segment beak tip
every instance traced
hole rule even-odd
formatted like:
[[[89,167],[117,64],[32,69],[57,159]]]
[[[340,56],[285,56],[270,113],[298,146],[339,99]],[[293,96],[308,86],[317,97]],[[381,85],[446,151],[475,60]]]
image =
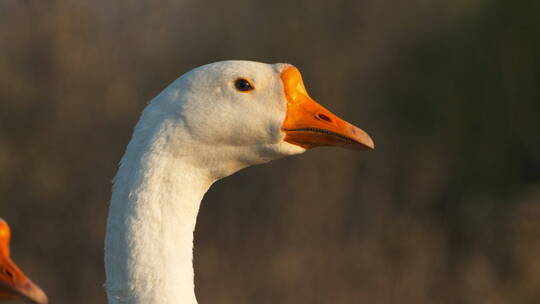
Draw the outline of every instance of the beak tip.
[[[374,142],[370,136],[366,133],[365,132],[365,136],[359,141],[360,146],[361,144],[361,149],[359,150],[373,150],[375,149],[375,145]]]
[[[34,292],[31,299],[34,303],[39,304],[48,304],[48,298],[46,294],[38,287]]]
[[[48,298],[44,291],[39,287],[37,285],[30,281],[25,287],[20,289],[19,292],[21,296],[31,303],[38,304],[48,304]]]
[[[375,145],[373,141],[370,139],[370,141],[367,146],[369,149],[369,150],[373,150],[375,149]]]

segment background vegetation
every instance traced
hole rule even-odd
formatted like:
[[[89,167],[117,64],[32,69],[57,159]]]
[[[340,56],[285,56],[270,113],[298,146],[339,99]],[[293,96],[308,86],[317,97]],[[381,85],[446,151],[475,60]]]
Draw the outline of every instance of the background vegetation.
[[[102,251],[111,181],[139,114],[149,100],[181,74],[201,64],[227,59],[244,59],[268,62],[290,62],[300,68],[312,96],[337,114],[367,130],[377,143],[376,151],[362,153],[326,148],[245,170],[214,185],[204,199],[196,233],[195,263],[199,303],[537,303],[540,296],[540,99],[540,1],[466,0],[442,1],[407,0],[319,1],[126,1],[41,1],[1,0],[0,11],[0,216],[9,221],[14,231],[13,256],[23,269],[48,292],[52,303],[105,303]]]

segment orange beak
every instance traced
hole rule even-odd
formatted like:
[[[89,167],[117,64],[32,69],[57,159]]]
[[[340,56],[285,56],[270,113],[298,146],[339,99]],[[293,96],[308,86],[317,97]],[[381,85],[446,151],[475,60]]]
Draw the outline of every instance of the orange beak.
[[[21,299],[38,304],[47,304],[48,302],[46,294],[28,278],[24,274],[10,258],[10,250],[9,246],[10,236],[10,228],[4,220],[0,219],[0,300],[10,300]]]
[[[339,146],[350,149],[357,150],[361,150],[374,149],[374,143],[368,134],[359,128],[341,119],[326,109],[310,98],[304,86],[300,72],[294,66],[290,66],[281,71],[281,78],[284,85],[285,93],[288,102],[287,107],[287,113],[281,129],[286,133],[285,141],[302,147],[308,149],[320,146]]]

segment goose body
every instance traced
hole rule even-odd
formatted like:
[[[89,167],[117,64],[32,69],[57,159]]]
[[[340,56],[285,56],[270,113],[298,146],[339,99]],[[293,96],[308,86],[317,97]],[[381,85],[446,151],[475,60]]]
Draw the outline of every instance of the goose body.
[[[286,156],[303,153],[306,149],[323,145],[331,145],[360,150],[373,148],[373,142],[365,132],[342,120],[315,102],[308,96],[298,70],[289,64],[268,64],[244,61],[224,61],[199,67],[181,76],[150,102],[143,112],[135,128],[114,180],[105,243],[106,287],[109,303],[150,304],[197,303],[194,291],[194,273],[192,263],[193,233],[201,200],[208,188],[216,181],[249,166],[263,163]]]
[[[29,302],[39,304],[45,304],[48,302],[46,294],[26,276],[12,260],[10,256],[10,244],[11,232],[7,222],[0,218],[0,300],[11,300],[22,299]]]

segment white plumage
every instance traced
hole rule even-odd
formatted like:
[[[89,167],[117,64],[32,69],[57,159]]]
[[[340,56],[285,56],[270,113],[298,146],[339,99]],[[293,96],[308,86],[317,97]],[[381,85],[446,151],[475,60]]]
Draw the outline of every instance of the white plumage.
[[[315,121],[313,127],[301,125],[296,129],[284,128],[285,120],[295,120],[291,107],[299,100],[293,92],[302,92],[303,84],[288,84],[290,78],[285,71],[294,76],[297,70],[286,64],[269,64],[241,61],[225,61],[199,67],[180,77],[150,102],[143,112],[124,155],[114,182],[105,243],[106,287],[109,303],[152,304],[195,304],[192,258],[193,234],[201,199],[212,183],[243,168],[289,155],[303,153],[305,149],[318,145],[335,145],[373,148],[373,143],[363,131],[345,123],[319,105],[322,115],[306,111],[306,116]],[[253,86],[254,90],[240,91],[236,86],[238,79],[245,79]],[[334,123],[325,129],[324,123]]]

